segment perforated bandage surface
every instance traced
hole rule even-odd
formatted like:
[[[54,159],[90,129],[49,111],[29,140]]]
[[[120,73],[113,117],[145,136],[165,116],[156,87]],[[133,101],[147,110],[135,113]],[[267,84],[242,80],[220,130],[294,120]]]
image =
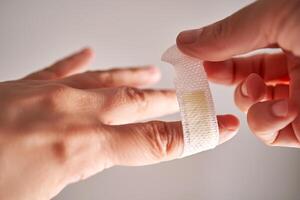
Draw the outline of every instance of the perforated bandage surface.
[[[176,75],[174,82],[175,82],[176,92],[181,114],[184,137],[184,149],[182,157],[188,156],[199,152],[214,148],[218,144],[219,136],[216,116],[213,102],[207,78],[206,73],[203,66],[203,62],[195,58],[190,57],[180,52],[176,45],[169,48],[162,56],[162,60],[173,65],[175,69]]]

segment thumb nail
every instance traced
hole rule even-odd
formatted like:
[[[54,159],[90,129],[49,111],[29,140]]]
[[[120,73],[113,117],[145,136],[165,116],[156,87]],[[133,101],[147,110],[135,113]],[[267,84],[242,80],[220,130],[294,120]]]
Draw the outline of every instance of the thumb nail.
[[[179,44],[186,45],[190,45],[194,43],[196,43],[199,33],[199,31],[201,31],[201,29],[199,30],[190,30],[181,32],[178,36],[177,41]]]

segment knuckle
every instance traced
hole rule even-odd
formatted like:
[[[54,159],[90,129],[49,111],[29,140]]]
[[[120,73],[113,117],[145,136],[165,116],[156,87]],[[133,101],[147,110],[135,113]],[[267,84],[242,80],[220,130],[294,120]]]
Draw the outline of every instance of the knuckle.
[[[136,104],[138,108],[142,107],[143,108],[145,107],[147,103],[146,99],[145,94],[144,92],[136,88],[130,87],[121,87],[119,90],[119,97],[122,102],[123,100],[123,103],[131,103]]]
[[[222,20],[222,21],[215,23],[211,28],[211,29],[208,34],[210,34],[214,41],[217,41],[213,43],[217,45],[216,48],[217,48],[221,51],[227,48],[227,46],[228,42],[224,41],[224,37],[225,38],[230,34],[231,30],[230,20]]]
[[[115,77],[113,73],[108,71],[104,71],[100,73],[99,78],[101,80],[101,84],[102,82],[104,86],[109,86],[114,85],[115,81]]]
[[[44,99],[43,99],[45,104],[49,105],[51,107],[56,107],[58,106],[68,98],[73,95],[73,91],[72,88],[62,84],[54,83],[56,84],[50,84],[46,86],[45,86],[44,90],[45,92]]]
[[[67,142],[64,140],[62,139],[53,143],[51,148],[52,150],[52,152],[57,161],[62,164],[66,162],[68,159],[67,152],[66,148],[67,150]]]
[[[115,124],[115,122],[121,120],[125,120],[115,115],[119,112],[124,112],[124,108],[128,110],[129,108],[133,114],[134,113],[140,114],[144,113],[149,103],[146,97],[144,92],[138,89],[124,86],[125,87],[120,87],[116,89],[112,90],[112,93],[108,93],[105,97],[100,109],[102,114],[100,118],[101,121],[105,124]],[[131,119],[135,117],[131,115]]]
[[[71,87],[70,89],[68,86],[61,84],[57,83],[53,83],[46,86],[46,93],[50,95],[51,96],[55,96],[55,97],[63,95],[65,95],[65,93],[70,91]]]
[[[56,138],[52,144],[52,150],[54,157],[60,162],[58,163],[64,164],[68,163],[75,155],[77,151],[78,146],[78,142],[76,141],[80,136],[78,132],[79,127],[75,125],[73,126],[69,126],[64,129],[66,130],[61,130],[61,134]]]
[[[215,24],[215,25],[213,29],[212,33],[215,39],[217,39],[221,37],[222,38],[226,32],[226,20],[223,21]]]
[[[150,143],[152,154],[157,161],[161,161],[165,160],[168,156],[170,147],[172,140],[172,135],[168,126],[165,122],[155,121],[151,122],[149,122],[146,126],[147,132],[146,136],[148,140]]]
[[[87,124],[82,124],[78,123],[66,126],[64,129],[60,129],[61,133],[56,135],[51,145],[52,154],[59,165],[63,166],[72,167],[81,165],[83,167],[87,167],[95,161],[87,159],[89,157],[99,153],[100,152],[105,153],[108,151],[108,147],[111,140],[108,133],[107,135],[107,130],[98,124],[93,124],[85,125]],[[109,159],[105,158],[101,164],[103,168],[106,167],[110,167],[111,163]]]

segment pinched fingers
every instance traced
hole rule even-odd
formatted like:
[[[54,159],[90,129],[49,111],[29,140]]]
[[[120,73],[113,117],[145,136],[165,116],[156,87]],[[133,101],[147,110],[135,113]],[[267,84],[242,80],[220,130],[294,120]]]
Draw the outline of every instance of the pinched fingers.
[[[265,98],[266,98],[267,92],[267,87],[261,78],[256,74],[251,74],[247,79],[239,84],[235,90],[235,94],[234,97],[236,105],[238,106],[241,111],[246,112],[249,108],[251,106],[255,103],[260,101]]]
[[[234,96],[235,102],[239,109],[244,112],[247,112],[250,107],[257,102],[275,99],[285,99],[289,98],[289,85],[284,84],[270,85],[266,85],[262,78],[259,75],[255,74],[250,74],[246,79],[239,84],[235,90],[235,94]]]
[[[293,123],[297,116],[297,108],[295,104],[288,100],[289,98],[289,85],[281,84],[267,86],[262,79],[256,74],[251,74],[247,79],[239,84],[235,92],[235,101],[238,107],[243,111],[247,113],[248,124],[253,133],[266,144],[273,146],[300,147],[300,143],[297,137],[297,130],[293,128]]]
[[[276,142],[276,143],[281,142],[276,139],[282,138],[281,134],[285,134],[285,136],[290,135],[290,138],[296,139],[292,129],[288,130],[287,126],[294,121],[297,116],[297,110],[294,104],[287,100],[283,99],[284,100],[274,100],[256,103],[250,108],[247,115],[248,123],[250,128],[257,137],[267,144],[271,145]]]

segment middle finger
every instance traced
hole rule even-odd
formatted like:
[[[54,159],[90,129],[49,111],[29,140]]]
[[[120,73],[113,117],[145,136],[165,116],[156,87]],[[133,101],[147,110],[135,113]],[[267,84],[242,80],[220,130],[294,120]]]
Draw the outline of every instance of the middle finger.
[[[89,90],[95,96],[101,96],[102,101],[90,101],[96,103],[97,108],[99,117],[102,122],[106,124],[121,124],[130,123],[150,118],[157,117],[176,112],[180,109],[179,108],[176,97],[175,91],[171,90],[162,90],[140,89],[135,88],[131,87],[120,87],[116,88],[110,88]],[[91,112],[95,111],[92,106]]]

